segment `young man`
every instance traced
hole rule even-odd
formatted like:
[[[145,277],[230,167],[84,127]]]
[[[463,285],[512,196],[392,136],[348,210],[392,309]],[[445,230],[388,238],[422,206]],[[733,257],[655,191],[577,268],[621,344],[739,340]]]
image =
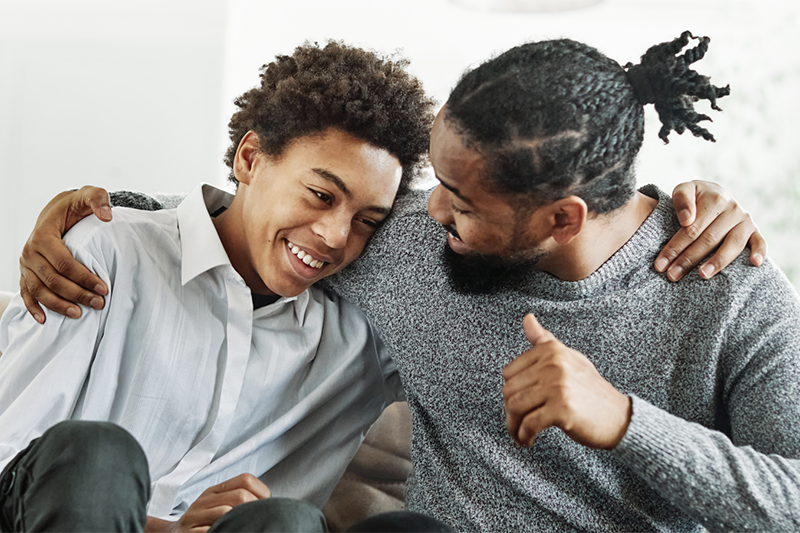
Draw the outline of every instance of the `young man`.
[[[774,267],[750,268],[742,255],[726,270],[705,281],[694,274],[677,284],[652,269],[659,250],[680,226],[666,196],[650,187],[636,192],[631,168],[643,136],[642,103],[654,98],[659,111],[676,130],[704,133],[692,108],[682,105],[693,95],[715,98],[723,94],[687,67],[704,54],[707,43],[676,58],[691,36],[686,34],[628,71],[586,45],[563,39],[517,47],[465,75],[438,116],[431,136],[431,160],[441,184],[431,193],[412,193],[399,200],[391,218],[358,262],[327,282],[366,312],[389,347],[401,373],[414,422],[413,469],[407,492],[408,508],[432,514],[459,529],[483,531],[773,529],[796,527],[798,432],[798,308],[796,295]]]
[[[401,64],[334,42],[322,48],[308,44],[264,67],[261,85],[239,98],[230,126],[232,144],[226,158],[239,187],[234,198],[200,186],[175,210],[152,213],[121,209],[108,226],[94,218],[83,221],[64,238],[71,251],[98,274],[109,288],[106,308],[79,321],[52,319],[41,327],[26,314],[20,301],[12,302],[0,323],[0,531],[111,531],[231,529],[324,530],[322,514],[300,499],[322,507],[374,419],[403,392],[395,368],[365,317],[350,304],[312,285],[353,262],[389,214],[398,188],[406,187],[425,157],[433,104]]]

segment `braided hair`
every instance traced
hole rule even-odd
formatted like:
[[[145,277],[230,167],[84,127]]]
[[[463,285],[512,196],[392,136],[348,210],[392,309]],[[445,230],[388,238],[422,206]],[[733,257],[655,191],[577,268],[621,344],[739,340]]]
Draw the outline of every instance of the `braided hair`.
[[[665,141],[672,130],[680,134],[687,130],[712,142],[714,137],[697,123],[711,118],[694,112],[693,103],[700,98],[710,100],[713,109],[719,110],[715,99],[729,94],[729,89],[712,86],[708,78],[693,71],[689,66],[705,56],[710,38],[702,37],[696,47],[679,54],[693,36],[688,30],[675,40],[651,47],[641,58],[641,64],[621,66],[592,47],[569,39],[534,42],[516,47],[466,73],[453,90],[446,105],[445,120],[455,128],[469,146],[484,155],[486,162],[484,169],[490,191],[513,199],[524,198],[529,204],[542,205],[573,194],[583,198],[590,210],[599,214],[610,212],[626,204],[636,191],[632,167],[643,140],[644,122],[643,104],[654,103],[663,126],[658,135]]]

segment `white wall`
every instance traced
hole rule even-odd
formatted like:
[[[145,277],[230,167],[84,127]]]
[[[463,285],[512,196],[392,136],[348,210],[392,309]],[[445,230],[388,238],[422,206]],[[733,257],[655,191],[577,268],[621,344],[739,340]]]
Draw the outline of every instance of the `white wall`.
[[[114,190],[122,188],[167,192],[188,190],[199,181],[215,181],[219,177],[222,68],[226,6],[221,0],[183,0],[179,1],[35,0],[14,1],[0,0],[0,232],[0,290],[18,290],[18,254],[41,208],[58,192],[90,183]]]
[[[590,43],[622,63],[636,60],[650,45],[677,37],[684,29],[713,37],[709,55],[697,67],[717,84],[731,83],[732,96],[719,101],[724,113],[711,112],[717,144],[673,134],[667,147],[657,137],[658,123],[653,110],[648,112],[648,129],[638,168],[639,182],[653,182],[668,190],[684,179],[709,179],[722,182],[755,217],[771,244],[770,254],[800,287],[800,155],[793,130],[800,121],[800,5],[794,0],[607,0],[594,7],[561,13],[497,14],[460,7],[446,0],[316,0],[271,2],[262,0],[0,1],[0,241],[0,289],[16,288],[18,253],[39,209],[56,191],[89,183],[150,191],[188,191],[198,180],[224,184],[225,169],[219,162],[226,146],[225,123],[234,109],[231,101],[258,82],[258,68],[278,54],[286,53],[305,40],[337,39],[386,52],[398,50],[412,61],[412,69],[441,103],[464,69],[526,40],[565,36]]]

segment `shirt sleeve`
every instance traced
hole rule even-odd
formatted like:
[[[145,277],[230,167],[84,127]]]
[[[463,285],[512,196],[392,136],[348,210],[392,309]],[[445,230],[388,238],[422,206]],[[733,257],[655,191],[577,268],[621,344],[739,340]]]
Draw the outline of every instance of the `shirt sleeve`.
[[[70,417],[79,399],[91,365],[96,347],[102,337],[103,324],[107,315],[105,310],[99,311],[82,306],[82,318],[68,319],[54,312],[46,311],[46,324],[40,325],[27,312],[18,293],[0,319],[0,397],[0,470],[16,455],[51,426]],[[112,288],[109,278],[102,264],[80,247],[69,246],[76,257],[101,277]]]
[[[632,419],[626,435],[613,453],[665,498],[710,531],[797,531],[800,527],[800,306],[797,295],[783,275],[775,270],[776,275],[755,286],[735,305],[734,316],[724,336],[718,376],[723,382],[721,397],[717,399],[717,418],[715,430],[677,417],[634,396]]]

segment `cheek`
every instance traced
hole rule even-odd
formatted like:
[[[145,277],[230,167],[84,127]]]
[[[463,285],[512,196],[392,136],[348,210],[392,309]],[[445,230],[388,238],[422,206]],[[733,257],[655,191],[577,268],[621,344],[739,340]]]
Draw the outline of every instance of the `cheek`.
[[[368,236],[351,235],[350,239],[347,244],[344,256],[344,262],[348,264],[356,259],[360,256],[369,240]]]
[[[483,253],[492,253],[495,248],[502,247],[503,244],[501,236],[492,231],[492,228],[488,228],[473,220],[465,220],[461,223],[456,225],[463,242]]]

